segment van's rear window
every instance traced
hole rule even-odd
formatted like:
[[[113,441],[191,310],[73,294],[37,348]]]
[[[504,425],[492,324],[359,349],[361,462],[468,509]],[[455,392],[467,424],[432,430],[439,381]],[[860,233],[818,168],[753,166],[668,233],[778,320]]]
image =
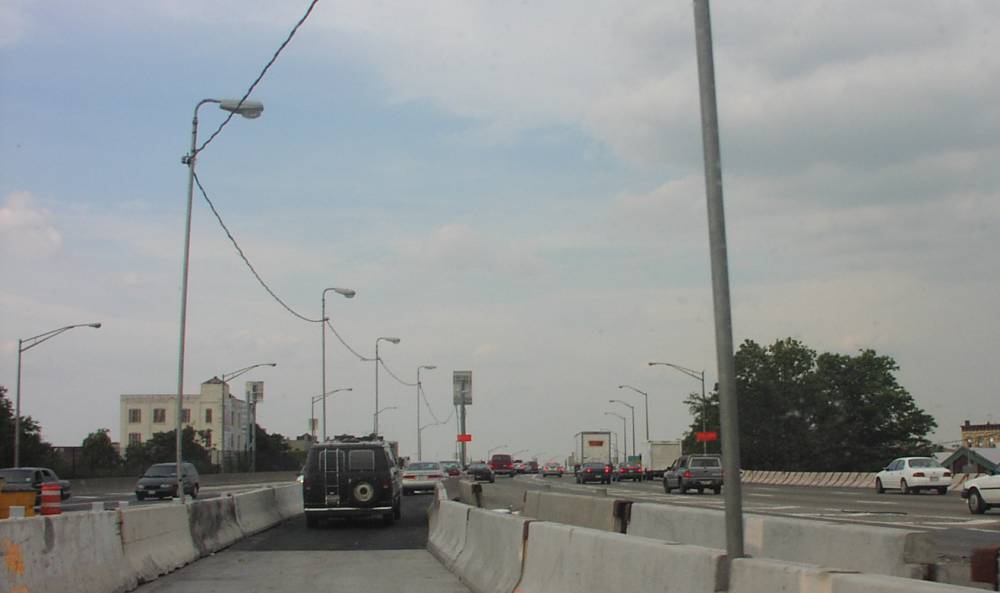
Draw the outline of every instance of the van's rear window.
[[[349,452],[348,466],[350,471],[371,471],[375,469],[374,451],[370,450],[353,450]]]

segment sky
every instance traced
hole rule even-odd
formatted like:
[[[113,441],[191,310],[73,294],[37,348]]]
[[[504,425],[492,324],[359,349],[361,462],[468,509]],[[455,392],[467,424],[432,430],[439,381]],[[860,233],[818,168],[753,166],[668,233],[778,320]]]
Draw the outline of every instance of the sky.
[[[304,318],[319,318],[324,287],[351,287],[357,297],[327,296],[329,322],[356,353],[372,358],[377,337],[400,337],[400,344],[380,343],[380,356],[402,381],[380,374],[381,428],[415,457],[417,394],[414,384],[418,365],[427,399],[421,423],[450,419],[452,370],[472,370],[474,403],[469,409],[470,457],[481,458],[491,449],[563,460],[579,430],[622,430],[620,398],[635,406],[638,441],[645,440],[643,399],[621,383],[648,392],[651,439],[679,439],[692,421],[683,399],[700,386],[688,376],[648,361],[666,361],[705,372],[709,386],[717,380],[693,17],[691,2],[321,1],[250,97],[266,106],[260,119],[235,118],[197,158],[198,177],[253,266],[278,296]],[[938,423],[935,441],[957,441],[961,422],[1000,421],[992,357],[1000,330],[1000,43],[1000,5],[993,0],[838,2],[714,2],[712,14],[735,342],[796,338],[815,350],[851,354],[870,348],[897,360],[899,381]],[[0,383],[14,392],[18,340],[74,323],[102,322],[102,329],[75,329],[23,354],[22,412],[40,421],[46,441],[72,446],[100,427],[119,439],[119,395],[175,392],[187,170],[180,162],[190,143],[192,109],[200,99],[241,97],[308,6],[308,1],[43,2],[13,0],[0,4]],[[197,193],[192,226],[185,394],[214,375],[273,360],[234,381],[265,381],[258,421],[266,430],[291,436],[307,432],[310,397],[321,392],[321,327],[286,312],[255,280]],[[328,399],[328,433],[366,433],[372,425],[375,369],[327,334],[327,389],[353,387]],[[454,419],[422,429],[425,458],[452,458],[456,431]],[[200,138],[218,127],[226,114],[209,104],[200,111]]]

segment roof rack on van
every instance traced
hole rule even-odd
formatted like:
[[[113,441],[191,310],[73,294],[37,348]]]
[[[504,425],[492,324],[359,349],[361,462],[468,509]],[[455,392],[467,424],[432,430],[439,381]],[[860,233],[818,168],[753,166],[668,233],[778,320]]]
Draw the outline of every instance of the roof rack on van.
[[[341,442],[351,442],[374,441],[382,441],[383,437],[374,433],[366,435],[358,436],[347,434],[335,435],[333,440]]]

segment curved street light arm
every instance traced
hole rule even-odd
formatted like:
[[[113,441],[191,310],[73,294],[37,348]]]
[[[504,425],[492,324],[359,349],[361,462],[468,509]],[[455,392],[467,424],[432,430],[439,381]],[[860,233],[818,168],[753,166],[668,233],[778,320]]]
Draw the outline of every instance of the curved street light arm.
[[[665,362],[649,362],[648,366],[667,366],[679,371],[697,380],[703,380],[704,376],[704,371],[696,371],[692,369],[671,363]]]
[[[19,340],[19,352],[24,352],[34,347],[71,329],[82,327],[100,328],[103,325],[99,322],[94,323],[87,323],[70,325],[59,328],[31,337]],[[24,345],[27,342],[31,342],[30,344]]]
[[[253,369],[265,366],[276,367],[277,363],[270,362],[272,363],[259,363],[228,373],[223,373],[220,378],[225,383]]]

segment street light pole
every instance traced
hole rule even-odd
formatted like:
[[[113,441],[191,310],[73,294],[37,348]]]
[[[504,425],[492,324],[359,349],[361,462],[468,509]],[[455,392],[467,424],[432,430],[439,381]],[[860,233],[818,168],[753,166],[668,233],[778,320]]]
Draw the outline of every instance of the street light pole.
[[[313,441],[316,441],[316,433],[315,426],[316,422],[315,415],[315,402],[322,400],[325,402],[326,397],[341,391],[353,391],[351,387],[346,388],[340,388],[311,397],[310,429]],[[325,413],[325,405],[324,407],[324,415]],[[325,424],[325,417],[324,419],[324,426]]]
[[[702,419],[702,433],[706,432],[706,419],[708,407],[708,403],[705,393],[705,370],[697,371],[676,364],[665,362],[649,362],[648,366],[666,366],[679,371],[699,381],[701,385]],[[707,441],[703,440],[703,453],[707,453]]]
[[[400,339],[396,337],[380,337],[376,339],[375,346],[375,411],[373,421],[373,434],[377,436],[379,432],[379,425],[378,421],[379,411],[379,367],[380,363],[379,348],[379,342],[383,340],[395,344],[400,344]]]
[[[327,393],[326,386],[326,325],[328,321],[325,311],[325,299],[327,292],[333,291],[347,298],[353,298],[356,294],[354,290],[347,288],[328,287],[322,291],[321,306],[321,340],[322,360],[321,365],[322,371],[321,394]],[[327,439],[326,416],[326,401],[324,397],[323,401],[322,412],[323,423],[322,428],[322,433],[323,441]],[[313,435],[315,438],[315,432],[313,429]]]
[[[422,386],[420,376],[420,371],[423,369],[432,370],[436,369],[436,365],[422,365],[417,368],[417,399],[416,403],[417,409],[416,417],[417,435],[417,459],[422,461],[421,423],[420,425],[420,411],[421,403],[420,399]]]
[[[276,363],[262,363],[256,364],[228,373],[221,373],[220,378],[222,383],[221,396],[221,416],[220,421],[221,427],[220,467],[225,473],[226,434],[226,402],[227,398],[226,390],[227,382],[253,369],[264,366],[276,367]]]
[[[630,408],[632,420],[632,448],[633,454],[636,454],[635,429],[635,407],[631,404],[622,400],[613,399],[608,401],[611,403],[620,403]],[[628,460],[626,457],[626,463]]]
[[[183,384],[186,336],[186,322],[192,212],[195,165],[198,152],[197,144],[198,111],[205,103],[218,103],[221,109],[252,119],[259,117],[263,110],[263,105],[258,101],[209,99],[202,100],[196,104],[192,121],[191,144],[190,152],[182,158],[181,163],[189,167],[186,208],[184,246],[183,251],[178,361],[176,424],[176,473],[178,498],[183,502],[184,498],[182,474],[182,423],[181,418],[183,407]]]
[[[627,388],[643,396],[645,401],[645,433],[647,443],[650,439],[649,424],[649,414],[648,397],[648,393],[629,385],[619,385],[618,389]]]
[[[612,412],[605,412],[605,415],[610,415],[615,416],[621,419],[623,423],[623,434],[625,438],[624,445],[624,460],[626,463],[628,458],[627,437],[627,419],[623,416],[619,414]]]
[[[16,388],[14,443],[14,467],[18,469],[20,458],[20,421],[21,417],[20,408],[22,364],[22,353],[62,333],[78,327],[88,327],[98,329],[103,325],[99,322],[92,323],[76,324],[62,327],[28,338],[18,340],[18,354]]]

